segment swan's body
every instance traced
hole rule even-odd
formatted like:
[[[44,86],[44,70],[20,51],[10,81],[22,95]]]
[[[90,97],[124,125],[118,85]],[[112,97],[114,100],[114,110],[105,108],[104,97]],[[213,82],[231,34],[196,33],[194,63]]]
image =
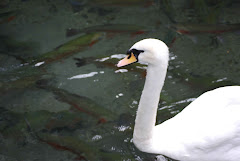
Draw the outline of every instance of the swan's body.
[[[138,149],[145,152],[164,155],[177,160],[184,161],[240,161],[240,86],[223,87],[207,92],[203,94],[184,109],[181,113],[159,125],[155,126],[157,110],[161,92],[164,82],[167,70],[169,53],[168,48],[162,41],[155,39],[145,39],[136,43],[130,48],[128,57],[119,62],[118,66],[123,66],[131,63],[130,61],[142,61],[148,63],[146,80],[139,104],[134,128],[133,141]],[[134,56],[138,58],[133,59]]]

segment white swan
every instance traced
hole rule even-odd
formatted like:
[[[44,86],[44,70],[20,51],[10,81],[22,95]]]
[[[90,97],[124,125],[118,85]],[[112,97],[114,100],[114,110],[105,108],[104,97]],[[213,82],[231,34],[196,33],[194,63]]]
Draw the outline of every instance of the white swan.
[[[169,55],[168,47],[162,41],[155,39],[144,39],[134,44],[128,52],[128,56],[119,62],[117,66],[120,67],[130,64],[139,60],[148,64],[146,80],[139,104],[134,127],[133,142],[138,149],[145,152],[164,155],[177,160],[184,161],[240,161],[240,86],[232,86],[219,88],[205,93],[203,94],[184,109],[184,110],[174,117],[166,121],[159,125],[155,125],[158,105],[160,97],[160,93],[162,89],[167,71]]]

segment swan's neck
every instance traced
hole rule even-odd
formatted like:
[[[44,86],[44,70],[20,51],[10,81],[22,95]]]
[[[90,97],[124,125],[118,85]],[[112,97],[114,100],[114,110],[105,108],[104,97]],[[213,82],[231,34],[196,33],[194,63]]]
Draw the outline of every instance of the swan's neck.
[[[167,69],[167,65],[156,65],[158,66],[149,65],[147,70],[147,74],[145,83],[144,87],[139,104],[139,105],[136,117],[134,130],[133,139],[134,142],[144,142],[150,140],[152,136],[153,130],[154,125],[155,127],[157,110],[160,97],[160,93],[162,89],[166,75]]]

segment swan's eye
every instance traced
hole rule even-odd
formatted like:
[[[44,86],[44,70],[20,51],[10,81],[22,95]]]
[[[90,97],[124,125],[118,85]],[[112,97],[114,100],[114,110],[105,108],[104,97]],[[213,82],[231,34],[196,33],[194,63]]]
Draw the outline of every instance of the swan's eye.
[[[132,49],[128,51],[127,54],[130,55],[126,58],[129,59],[130,59],[132,55],[133,55],[138,59],[139,54],[145,52],[142,50]]]

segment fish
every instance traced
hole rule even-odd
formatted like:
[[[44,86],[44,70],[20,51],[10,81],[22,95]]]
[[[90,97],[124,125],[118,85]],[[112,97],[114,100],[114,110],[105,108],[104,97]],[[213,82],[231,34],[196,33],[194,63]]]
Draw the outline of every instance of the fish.
[[[13,21],[16,17],[17,13],[14,9],[14,11],[9,11],[0,13],[0,24],[7,23]]]
[[[90,34],[85,34],[74,39],[69,41],[66,43],[49,52],[42,54],[37,57],[32,57],[27,59],[19,58],[21,60],[25,63],[20,65],[16,69],[11,72],[13,74],[1,74],[1,78],[3,78],[0,83],[0,96],[7,92],[17,90],[24,90],[25,88],[29,88],[35,86],[35,83],[40,79],[42,74],[47,72],[44,68],[40,68],[54,62],[59,61],[74,54],[84,50],[98,42],[102,37],[104,33],[88,33]],[[17,58],[17,57],[13,55],[13,56]]]
[[[114,160],[115,161],[119,161],[123,160],[123,154],[118,152],[111,152],[105,151],[99,148],[93,144],[88,142],[85,140],[79,139],[79,137],[70,135],[64,135],[44,133],[37,133],[39,140],[40,141],[47,144],[52,147],[58,150],[68,151],[78,156],[77,158],[80,160],[85,160],[92,161],[99,160],[110,161]],[[135,160],[133,155],[131,154],[124,154],[124,157],[129,158],[129,160]]]
[[[92,0],[88,1],[74,0],[68,0],[69,3],[74,6],[81,6],[86,5],[90,6],[105,7],[112,7],[110,6],[118,7],[141,6],[146,7],[150,6],[155,2],[152,0]]]
[[[53,50],[49,52],[42,54],[35,58],[31,58],[26,62],[30,62],[31,64],[35,64],[40,62],[44,64],[44,65],[61,60],[70,56],[81,51],[87,49],[85,48],[90,47],[96,43],[102,38],[104,34],[100,32],[93,32],[89,33],[82,35],[59,46]]]
[[[81,6],[85,4],[85,1],[73,0],[68,0],[69,3],[74,6]]]
[[[81,29],[70,28],[66,29],[66,37],[70,37],[81,33],[101,32],[114,33],[129,33],[133,35],[136,35],[145,33],[151,31],[145,28],[147,27],[131,24],[107,24],[105,25],[99,25],[85,28]]]
[[[240,31],[240,23],[232,24],[206,24],[188,23],[177,23],[173,25],[171,25],[172,30],[173,29],[178,33],[182,34],[186,34],[190,35],[195,34],[209,33],[214,34],[219,34],[223,33],[228,32]]]
[[[36,87],[41,88],[39,89],[44,89],[54,94],[55,98],[59,101],[69,104],[70,106],[76,110],[86,114],[91,117],[97,120],[97,124],[106,123],[106,122],[115,120],[117,118],[115,114],[109,110],[101,106],[94,101],[86,97],[71,93],[63,89],[53,87],[48,85],[44,82],[46,80],[40,80],[36,83]]]
[[[152,4],[153,4],[154,1],[152,0],[92,0],[89,2],[91,5],[104,6],[129,6],[127,7],[132,6],[148,6]]]

